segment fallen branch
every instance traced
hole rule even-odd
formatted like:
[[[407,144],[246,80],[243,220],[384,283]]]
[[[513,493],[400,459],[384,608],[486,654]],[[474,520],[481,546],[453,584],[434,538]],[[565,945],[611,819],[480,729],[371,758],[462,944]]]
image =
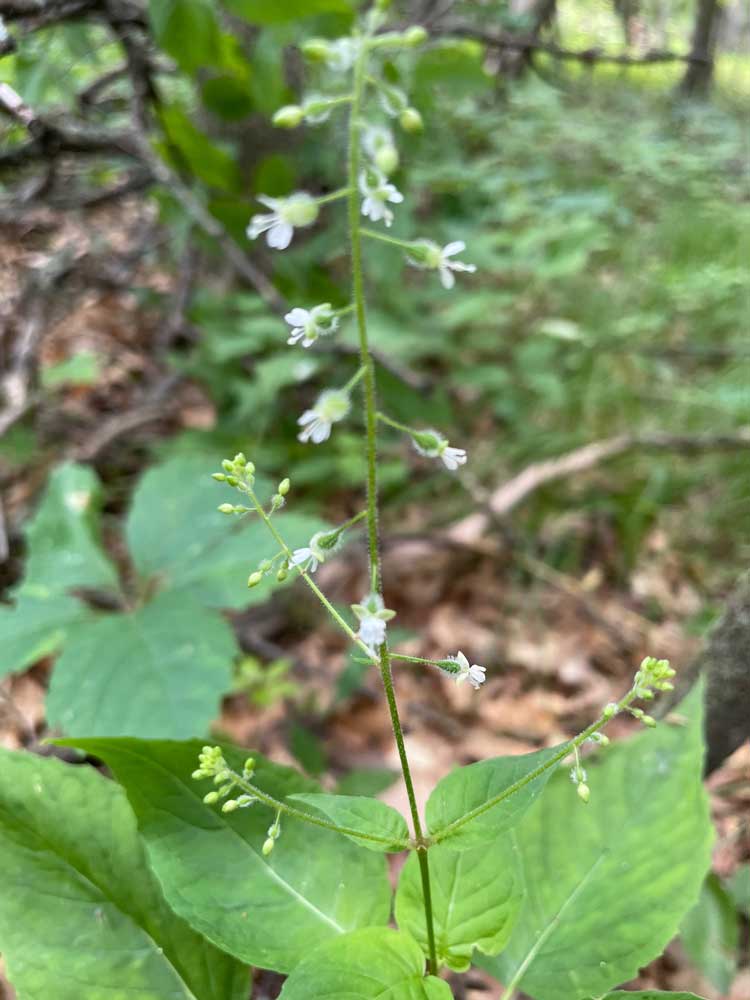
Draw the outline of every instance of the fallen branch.
[[[720,434],[680,435],[658,432],[629,435],[625,434],[591,443],[556,458],[531,464],[491,493],[486,501],[486,510],[475,512],[453,525],[449,532],[449,537],[466,544],[473,544],[482,537],[493,519],[505,517],[517,506],[535,492],[547,484],[593,468],[601,463],[633,450],[665,450],[685,454],[696,454],[706,451],[717,451],[750,448],[750,426],[735,432]]]

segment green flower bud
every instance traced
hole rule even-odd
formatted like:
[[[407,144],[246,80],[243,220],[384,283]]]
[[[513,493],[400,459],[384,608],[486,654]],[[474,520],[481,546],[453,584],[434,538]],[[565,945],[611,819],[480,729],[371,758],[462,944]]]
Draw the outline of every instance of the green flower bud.
[[[288,569],[285,567],[281,567],[276,574],[276,578],[278,582],[283,582],[287,579],[288,575]]]
[[[577,785],[577,793],[579,797],[584,803],[588,803],[590,798],[590,788],[586,783],[582,782]]]
[[[193,780],[199,780],[209,776],[201,769],[197,769],[193,771],[191,776]]]
[[[235,455],[233,462],[235,466],[244,466],[247,460],[246,459],[244,453],[240,452]]]
[[[262,847],[262,854],[267,857],[273,851],[275,844],[274,838],[270,837],[265,840],[265,841]]]
[[[262,582],[263,578],[263,573],[256,571],[249,575],[247,582],[248,588],[252,588],[256,586]]]
[[[401,114],[399,119],[401,127],[407,132],[413,133],[422,131],[424,126],[421,114],[414,108],[410,106],[405,109]]]
[[[244,771],[246,776],[250,776],[253,774],[255,766],[255,762],[254,758],[250,757],[246,759],[244,766]]]
[[[235,511],[235,507],[228,503],[223,503],[217,508],[220,513],[227,514],[233,514]]]
[[[297,127],[302,122],[304,115],[303,109],[298,105],[286,105],[277,110],[272,118],[273,125],[277,127],[292,129]]]
[[[647,714],[643,714],[640,720],[644,725],[650,728],[654,728],[657,726],[657,722],[654,718]]]
[[[329,56],[331,50],[329,44],[325,39],[317,38],[313,38],[304,42],[301,47],[301,51],[306,58],[313,62],[325,62]]]
[[[246,461],[244,469],[245,473],[249,476],[253,475],[255,471],[255,464],[251,461]]]
[[[225,802],[222,807],[222,813],[230,813],[238,809],[239,805],[237,801],[233,799],[230,799]]]
[[[618,710],[618,706],[614,703],[610,703],[605,706],[602,712],[602,718],[606,721],[610,720],[616,715]]]
[[[258,569],[262,572],[265,573],[271,569],[272,565],[271,561],[267,559],[265,559],[260,562]]]
[[[220,796],[217,791],[212,791],[204,795],[203,802],[208,805],[212,805],[218,802]]]
[[[212,478],[219,482],[225,482],[227,478],[225,474],[217,472],[217,473],[212,474]]]
[[[374,159],[376,166],[387,176],[391,175],[397,168],[399,164],[399,155],[395,146],[388,144],[383,144],[377,150],[375,154]]]
[[[427,31],[423,26],[415,25],[405,30],[403,37],[406,44],[410,46],[416,47],[424,43],[429,36]]]
[[[233,472],[233,463],[228,459],[224,459],[222,462],[222,467],[225,471],[229,473]]]
[[[289,492],[291,484],[289,478],[284,478],[278,486],[278,493],[283,496],[286,496]]]

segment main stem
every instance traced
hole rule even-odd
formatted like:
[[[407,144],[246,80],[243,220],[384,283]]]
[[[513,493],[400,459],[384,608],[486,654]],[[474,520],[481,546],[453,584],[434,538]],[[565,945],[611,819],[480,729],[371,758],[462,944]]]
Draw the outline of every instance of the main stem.
[[[381,593],[381,571],[379,547],[377,481],[377,421],[375,372],[368,341],[361,247],[359,182],[361,141],[360,137],[362,106],[366,75],[366,63],[369,37],[364,36],[355,65],[348,135],[348,215],[352,270],[352,294],[358,330],[361,365],[364,371],[363,388],[367,451],[367,513],[370,585],[373,592]],[[429,956],[428,971],[433,974],[439,972],[435,944],[428,858],[396,701],[387,642],[380,647],[380,669],[410,808],[416,843],[422,885]]]

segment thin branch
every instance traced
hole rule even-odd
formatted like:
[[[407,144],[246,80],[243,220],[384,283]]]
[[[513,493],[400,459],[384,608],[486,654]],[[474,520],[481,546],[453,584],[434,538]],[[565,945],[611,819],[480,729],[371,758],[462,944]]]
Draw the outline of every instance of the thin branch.
[[[450,538],[468,544],[478,541],[490,525],[492,517],[504,517],[536,491],[550,483],[591,469],[606,461],[633,450],[670,451],[688,455],[711,451],[729,451],[750,448],[750,426],[737,431],[720,434],[683,435],[655,432],[630,435],[626,434],[590,443],[556,458],[531,464],[492,492],[487,501],[487,510],[475,512],[453,525],[449,533]]]

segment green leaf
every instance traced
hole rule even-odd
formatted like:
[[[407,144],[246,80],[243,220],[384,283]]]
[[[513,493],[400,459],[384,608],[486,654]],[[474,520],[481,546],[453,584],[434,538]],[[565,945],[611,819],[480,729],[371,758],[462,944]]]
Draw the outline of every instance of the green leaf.
[[[248,91],[248,81],[228,74],[222,74],[205,81],[201,88],[201,94],[204,104],[213,112],[228,121],[236,121],[246,118],[252,111],[254,106],[252,98]]]
[[[298,965],[282,989],[281,1000],[385,1000],[451,1000],[451,991],[447,984],[433,976],[424,977],[425,960],[417,943],[406,933],[386,928],[368,928],[356,931],[318,948]]]
[[[224,0],[224,5],[227,9],[252,23],[264,25],[299,19],[323,13],[335,13],[352,14],[353,6],[352,0]]]
[[[429,862],[436,951],[440,962],[458,972],[468,970],[475,948],[487,955],[497,955],[507,943],[521,903],[520,882],[513,868],[498,866],[492,845],[459,852],[438,844],[429,850]],[[421,879],[417,855],[412,852],[401,873],[396,896],[395,912],[397,923],[417,940],[427,955],[428,948]]]
[[[496,959],[481,959],[480,965],[531,996],[545,1000],[578,1000],[583,995],[598,995],[636,975],[638,969],[660,953],[676,932],[682,917],[695,901],[710,861],[712,834],[707,797],[702,785],[702,692],[696,689],[681,710],[690,717],[686,725],[664,723],[585,762],[592,796],[588,805],[581,803],[566,774],[557,773],[536,805],[499,846],[494,858],[500,867],[520,863],[525,898],[521,913],[506,950]]]
[[[51,474],[41,503],[26,527],[26,539],[29,552],[24,580],[19,593],[30,592],[32,587],[40,587],[47,594],[59,594],[73,587],[116,587],[118,582],[115,570],[100,548],[98,533],[98,515],[99,482],[94,472],[87,467],[67,462],[57,467]]]
[[[400,778],[400,772],[387,768],[368,768],[366,769],[354,769],[342,777],[338,782],[336,789],[338,795],[356,795],[375,796],[391,787]]]
[[[210,0],[149,0],[148,13],[153,35],[158,45],[174,59],[182,70],[191,74],[202,67],[221,65],[221,40],[219,28]]]
[[[464,850],[494,841],[498,835],[514,826],[539,795],[552,773],[552,768],[548,768],[521,788],[454,831],[448,830],[451,825],[529,775],[559,752],[559,746],[512,757],[497,757],[456,769],[440,781],[429,797],[426,808],[426,822],[432,838],[456,850]]]
[[[318,944],[362,926],[385,924],[389,917],[391,895],[384,858],[361,850],[339,835],[288,817],[281,817],[281,837],[268,858],[260,852],[275,812],[260,804],[228,814],[203,804],[202,797],[212,786],[190,779],[202,744],[198,741],[181,743],[91,739],[70,742],[104,759],[125,787],[145,841],[150,862],[173,909],[218,946],[250,964],[287,973]],[[318,791],[317,785],[288,768],[273,764],[253,753],[256,760],[254,784],[280,800],[295,792]],[[240,772],[248,753],[225,747],[226,760]]]
[[[231,687],[231,661],[238,651],[232,629],[220,616],[181,594],[167,593],[158,595],[152,602],[128,614],[106,615],[72,632],[54,668],[47,701],[49,723],[70,734],[160,736],[178,738],[206,732],[218,713],[220,698]]]
[[[686,992],[676,992],[653,990],[647,990],[643,991],[618,991],[610,992],[599,1000],[703,1000],[694,994]]]
[[[689,957],[706,978],[722,994],[728,993],[736,972],[738,959],[739,921],[733,901],[715,874],[710,874],[704,882],[698,902],[683,920],[680,931],[683,946]]]
[[[255,514],[241,520],[219,513],[216,509],[221,502],[241,499],[235,492],[219,486],[210,476],[220,465],[216,457],[197,455],[178,455],[151,469],[142,477],[127,519],[126,535],[136,568],[145,577],[156,577],[166,587],[210,606],[232,608],[265,601],[277,584],[273,573],[258,587],[248,590],[246,584],[248,575],[263,558],[272,558],[279,548]],[[274,523],[292,548],[301,546],[326,525],[317,519],[294,513],[274,514]],[[260,493],[267,488],[259,484]]]
[[[131,810],[121,789],[89,767],[76,767],[25,753],[0,750],[0,862],[3,872],[3,890],[0,894],[0,946],[8,974],[20,1000],[45,997],[61,1000],[131,997],[140,1000],[243,1000],[248,994],[248,975],[241,965],[200,937],[169,909],[147,864]]]
[[[409,839],[409,831],[403,816],[391,807],[377,799],[357,796],[310,793],[298,793],[289,797],[308,804],[340,826],[345,826],[366,833],[376,834],[382,841],[374,841],[367,838],[347,835],[354,842],[373,851],[397,853],[405,849]],[[384,844],[381,838],[386,838],[389,842]]]
[[[197,128],[184,110],[176,104],[162,106],[159,113],[166,133],[170,141],[179,151],[187,162],[195,176],[211,187],[222,191],[235,192],[240,191],[242,182],[239,168],[231,155],[216,145],[203,133]]]
[[[3,636],[3,643],[0,655],[0,676],[27,668],[43,657],[54,653],[61,647],[69,628],[86,616],[85,608],[77,599],[63,595],[43,595],[38,588],[35,595],[31,587],[29,592],[18,598],[15,608],[0,606],[0,632]]]

